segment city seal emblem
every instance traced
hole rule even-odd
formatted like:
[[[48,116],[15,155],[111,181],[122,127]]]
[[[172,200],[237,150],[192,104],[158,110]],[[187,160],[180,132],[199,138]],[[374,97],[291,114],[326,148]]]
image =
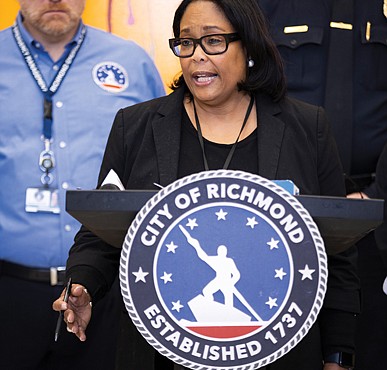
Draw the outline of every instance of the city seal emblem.
[[[178,180],[162,189],[145,204],[129,227],[122,249],[120,265],[121,289],[127,311],[139,331],[156,350],[176,363],[191,369],[214,370],[218,369],[247,370],[260,368],[278,359],[298,344],[316,320],[325,295],[327,279],[327,259],[323,242],[317,227],[309,214],[297,199],[275,183],[259,176],[240,171],[217,170],[198,173]]]

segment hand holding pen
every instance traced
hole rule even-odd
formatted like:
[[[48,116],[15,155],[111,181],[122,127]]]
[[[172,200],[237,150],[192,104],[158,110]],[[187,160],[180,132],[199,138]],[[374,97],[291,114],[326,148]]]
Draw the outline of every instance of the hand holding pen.
[[[55,342],[57,341],[59,336],[60,330],[62,323],[64,314],[64,310],[60,310],[59,315],[56,326],[55,333],[55,339],[54,337]],[[67,303],[68,303],[68,300],[71,293],[72,283],[72,281],[71,276],[68,280],[65,291],[65,293],[63,301]]]
[[[72,283],[71,279],[69,279],[63,297],[63,293],[53,304],[53,308],[55,311],[59,311],[59,315],[55,332],[55,341],[57,341],[59,334],[62,321],[65,321],[68,331],[74,334],[82,341],[86,341],[86,329],[91,317],[92,307],[91,298],[85,287],[81,285]]]

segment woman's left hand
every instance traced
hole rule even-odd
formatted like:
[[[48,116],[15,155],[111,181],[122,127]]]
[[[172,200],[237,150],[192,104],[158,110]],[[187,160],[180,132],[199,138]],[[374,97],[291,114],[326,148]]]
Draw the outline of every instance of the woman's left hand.
[[[340,366],[336,363],[328,363],[324,364],[323,370],[349,370],[346,368],[344,368]]]
[[[369,198],[365,193],[361,192],[355,192],[350,194],[349,193],[346,197],[348,198],[357,199],[369,199]]]

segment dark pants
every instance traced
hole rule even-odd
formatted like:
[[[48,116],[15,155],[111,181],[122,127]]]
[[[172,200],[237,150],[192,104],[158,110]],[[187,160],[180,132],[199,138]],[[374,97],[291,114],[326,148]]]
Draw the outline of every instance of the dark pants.
[[[99,370],[114,370],[119,320],[119,313],[122,306],[119,291],[118,282],[115,283],[110,293],[94,307],[91,322],[86,332],[87,338],[86,342],[80,342],[75,335],[67,332],[65,323],[63,323],[58,341],[54,343],[54,334],[58,313],[52,310],[52,302],[58,298],[63,288],[62,286],[53,287],[46,283],[38,283],[6,276],[0,276],[0,369],[13,370],[84,370],[88,369]]]
[[[383,263],[381,252],[376,245],[373,232],[361,240],[358,244],[359,257],[358,256],[361,285],[362,310],[358,322],[356,342],[356,370],[368,370],[372,369],[385,368],[387,363],[387,297],[382,290],[382,285],[387,273],[386,267]]]

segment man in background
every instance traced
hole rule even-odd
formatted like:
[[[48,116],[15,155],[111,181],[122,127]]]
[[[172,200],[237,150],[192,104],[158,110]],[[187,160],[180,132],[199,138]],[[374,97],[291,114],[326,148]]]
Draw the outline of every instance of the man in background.
[[[285,62],[288,91],[290,95],[313,104],[324,106],[328,115],[337,143],[346,178],[347,192],[352,197],[362,198],[366,194],[375,196],[375,171],[379,156],[387,140],[387,0],[257,0],[265,11],[270,23],[271,32]],[[362,311],[358,321],[356,356],[356,370],[365,370],[377,368],[387,361],[385,346],[387,339],[387,297],[383,292],[382,287],[387,275],[387,262],[381,258],[385,252],[377,247],[374,233],[370,233],[358,243],[358,257],[359,275],[361,279]]]
[[[95,309],[89,330],[91,339],[83,344],[63,329],[56,343],[54,337],[57,316],[50,306],[63,289],[64,268],[69,248],[80,225],[65,211],[65,191],[73,189],[91,189],[95,187],[96,178],[113,118],[120,108],[163,95],[164,87],[154,64],[145,51],[134,43],[84,25],[81,19],[86,0],[19,0],[20,10],[14,25],[0,32],[0,238],[0,315],[2,319],[0,334],[0,368],[9,370],[32,369],[101,369],[105,370],[114,369],[114,363],[121,305],[118,283]]]

